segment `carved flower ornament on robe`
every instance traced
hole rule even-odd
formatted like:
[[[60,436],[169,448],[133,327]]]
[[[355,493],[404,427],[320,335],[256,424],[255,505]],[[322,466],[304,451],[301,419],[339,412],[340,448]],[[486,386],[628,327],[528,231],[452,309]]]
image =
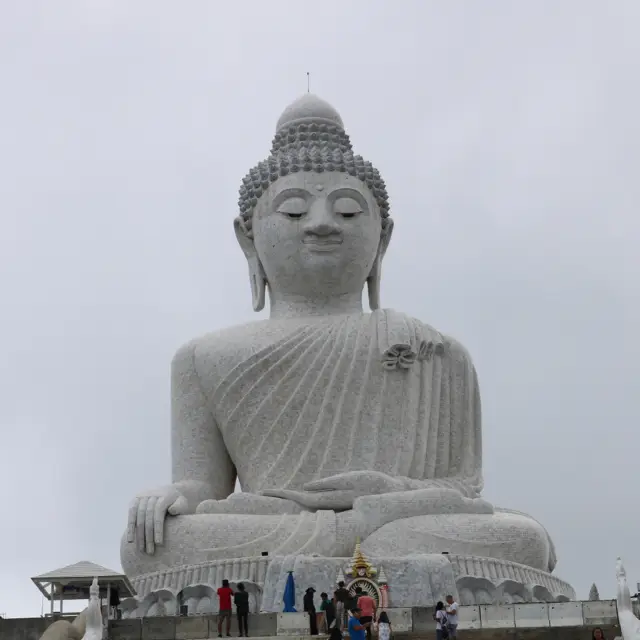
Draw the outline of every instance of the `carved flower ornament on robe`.
[[[441,357],[445,354],[446,348],[446,343],[427,341],[422,341],[419,346],[417,352],[408,344],[397,344],[386,350],[383,355],[382,362],[384,368],[389,370],[400,369],[410,369],[416,361],[430,361],[434,354]]]
[[[388,309],[377,310],[373,313],[378,325],[378,336],[382,365],[386,370],[409,370],[416,361],[429,361],[435,356],[444,356],[448,343],[439,332],[416,321],[406,319],[403,315]]]

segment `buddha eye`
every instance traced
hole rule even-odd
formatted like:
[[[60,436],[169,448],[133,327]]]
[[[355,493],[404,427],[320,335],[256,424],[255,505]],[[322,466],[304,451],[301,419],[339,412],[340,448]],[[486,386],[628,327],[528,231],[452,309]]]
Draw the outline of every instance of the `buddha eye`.
[[[278,206],[277,212],[291,219],[300,219],[303,215],[307,213],[307,203],[305,199],[300,197],[293,197],[287,199]]]
[[[340,215],[344,218],[353,218],[362,213],[362,208],[359,202],[352,198],[347,197],[337,198],[334,204],[334,210],[336,214]]]

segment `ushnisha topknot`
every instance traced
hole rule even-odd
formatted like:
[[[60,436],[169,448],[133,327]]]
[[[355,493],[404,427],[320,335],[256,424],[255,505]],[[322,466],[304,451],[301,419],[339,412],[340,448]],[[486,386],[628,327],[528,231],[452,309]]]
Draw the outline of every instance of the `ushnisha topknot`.
[[[258,200],[271,183],[288,174],[303,171],[320,173],[326,171],[344,172],[361,180],[371,191],[380,209],[383,228],[387,226],[389,214],[388,196],[384,180],[372,164],[358,155],[354,155],[349,137],[345,131],[341,117],[333,107],[313,94],[305,94],[286,108],[278,122],[269,157],[250,170],[243,180],[239,192],[240,196],[238,202],[243,226],[247,235],[252,236],[252,215]]]

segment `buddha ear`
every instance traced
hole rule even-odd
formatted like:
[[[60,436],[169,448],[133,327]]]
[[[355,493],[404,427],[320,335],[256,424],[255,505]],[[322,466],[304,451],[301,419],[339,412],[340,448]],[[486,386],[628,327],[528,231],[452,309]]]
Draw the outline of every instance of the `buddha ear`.
[[[249,269],[250,284],[252,293],[252,303],[254,311],[259,312],[265,307],[266,276],[255,247],[250,220],[246,221],[240,216],[234,220],[234,228],[237,239],[244,253],[248,263]]]
[[[375,260],[367,280],[369,303],[370,309],[374,311],[380,308],[380,294],[381,272],[382,260],[388,248],[391,239],[393,228],[393,220],[389,217],[383,220],[383,226],[381,232],[380,242]]]

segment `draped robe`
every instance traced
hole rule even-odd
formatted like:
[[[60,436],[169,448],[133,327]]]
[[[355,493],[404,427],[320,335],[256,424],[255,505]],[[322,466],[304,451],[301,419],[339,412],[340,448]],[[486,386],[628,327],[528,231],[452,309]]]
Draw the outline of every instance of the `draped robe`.
[[[195,362],[207,398],[244,491],[256,493],[269,489],[301,489],[306,482],[353,470],[376,470],[392,476],[417,480],[452,479],[468,494],[475,494],[482,489],[481,456],[481,412],[477,376],[467,351],[459,344],[417,320],[395,311],[380,310],[370,313],[307,319],[272,320],[247,326],[237,358],[219,357],[229,364],[212,375],[210,364],[225,350],[224,339],[217,338],[215,347],[205,341],[196,349]]]
[[[196,384],[214,420],[225,465],[234,465],[245,495],[280,489],[303,490],[306,482],[356,470],[377,470],[395,478],[409,479],[410,489],[453,486],[469,497],[476,497],[482,488],[481,459],[481,412],[477,376],[466,349],[417,320],[387,309],[371,313],[314,318],[272,319],[226,330],[200,339],[186,347],[176,371],[179,392],[192,399],[192,384]],[[122,564],[129,575],[142,575],[168,567],[184,566],[220,559],[254,557],[265,551],[272,555],[317,554],[326,557],[343,557],[351,553],[357,537],[376,537],[368,514],[363,521],[353,512],[318,511],[258,513],[212,500],[214,510],[166,519],[165,542],[153,556],[137,553],[134,546],[123,541]],[[486,554],[547,570],[556,563],[552,545],[544,528],[527,516],[506,512],[435,516],[419,513],[423,507],[419,497],[412,504],[410,491],[398,495],[397,519],[424,515],[418,543],[405,550],[406,554],[429,553],[445,539],[449,548],[461,547],[463,553]],[[178,405],[181,429],[174,432],[174,459],[182,465],[203,455],[190,435],[199,428],[199,411],[187,402]],[[402,525],[376,538],[375,544],[401,534]],[[395,525],[395,520],[387,520],[377,532]],[[177,479],[190,479],[179,465]],[[393,514],[382,508],[384,518]]]
[[[358,537],[375,557],[438,553],[444,544],[452,553],[490,557],[551,571],[555,564],[555,550],[546,530],[529,516],[507,510],[486,511],[480,501],[464,502],[462,511],[433,512],[424,494],[451,496],[450,492],[422,492],[421,488],[454,487],[468,497],[477,497],[482,487],[481,460],[481,410],[476,372],[464,347],[417,320],[387,309],[371,313],[313,318],[270,319],[212,334],[184,346],[174,364],[174,400],[178,429],[174,429],[174,480],[201,479],[209,468],[219,480],[209,509],[165,520],[165,543],[152,555],[141,553],[123,538],[121,562],[128,575],[137,576],[173,568],[232,558],[252,558],[266,551],[271,556],[310,555],[348,557]],[[344,511],[279,509],[265,510],[256,494],[281,489],[303,490],[306,482],[356,470],[376,470],[402,480],[406,491],[368,500],[368,507]],[[234,466],[237,471],[246,501],[224,500]],[[213,443],[218,456],[210,459]]]

